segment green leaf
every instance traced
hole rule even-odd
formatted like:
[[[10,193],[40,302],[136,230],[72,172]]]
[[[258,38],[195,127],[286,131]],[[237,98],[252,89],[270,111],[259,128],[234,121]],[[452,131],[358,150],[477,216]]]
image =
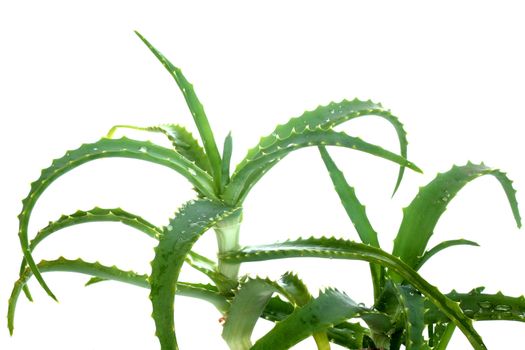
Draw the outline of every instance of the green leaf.
[[[93,276],[92,280],[96,279],[98,281],[112,280],[126,283],[145,288],[149,288],[149,284],[147,280],[147,275],[141,275],[131,271],[123,271],[114,266],[109,267],[96,262],[94,263],[86,262],[80,259],[72,260],[61,257],[59,259],[50,261],[41,261],[38,265],[40,272],[51,272],[56,271],[81,273]],[[218,293],[217,289],[212,286],[208,285],[179,282],[177,285],[177,294],[202,299],[208,301],[218,308],[219,311],[224,312],[229,308],[229,302],[222,296]],[[8,327],[12,335],[14,328],[14,319],[17,301],[21,291],[33,274],[30,269],[26,269],[15,283],[9,300],[8,317]]]
[[[363,338],[365,335],[369,336],[370,334],[369,330],[358,323],[344,322],[329,328],[327,332],[329,339],[336,344],[343,346],[350,349],[354,349],[361,348],[363,344]],[[295,309],[293,305],[280,299],[279,296],[274,296],[268,302],[263,312],[262,317],[267,320],[274,322],[280,322],[290,315]]]
[[[396,296],[404,314],[405,332],[405,344],[406,350],[430,350],[429,346],[426,342],[423,335],[425,329],[424,316],[425,313],[424,298],[416,291],[412,287],[408,286],[399,285],[395,283],[391,283],[392,287],[397,291]]]
[[[403,210],[403,219],[396,238],[394,242],[393,255],[398,256],[411,267],[417,266],[419,259],[423,254],[430,238],[439,219],[452,199],[467,183],[483,175],[492,175],[500,182],[507,196],[518,227],[522,225],[514,189],[511,182],[504,173],[498,170],[489,168],[482,164],[478,165],[469,163],[464,166],[455,166],[447,172],[440,174],[432,181],[421,189],[409,206]]]
[[[523,295],[518,297],[512,297],[505,295],[500,292],[493,294],[482,293],[484,287],[479,287],[467,293],[460,293],[453,291],[446,295],[452,300],[458,303],[468,317],[476,321],[481,321],[500,320],[525,322],[525,298]],[[429,309],[425,316],[425,323],[448,322],[448,319],[440,310],[429,304],[425,306]]]
[[[192,267],[208,276],[216,285],[224,286],[228,286],[229,289],[234,289],[237,285],[237,281],[232,281],[218,271],[218,265],[213,261],[191,250],[186,257],[185,262]]]
[[[452,322],[447,324],[442,333],[440,332],[437,345],[435,346],[434,350],[446,350],[454,332],[456,325]]]
[[[62,215],[58,220],[51,222],[44,228],[39,231],[30,244],[31,251],[35,249],[37,245],[52,234],[62,229],[76,225],[94,222],[119,222],[123,224],[136,229],[157,240],[162,232],[161,229],[139,216],[126,211],[120,208],[102,208],[96,207],[87,211],[79,210],[72,214],[66,215]]]
[[[260,261],[296,257],[313,257],[356,260],[361,260],[379,264],[392,270],[401,276],[409,283],[422,293],[439,309],[460,328],[474,348],[481,350],[486,349],[481,338],[473,327],[470,319],[464,315],[460,307],[454,302],[441,293],[438,289],[430,284],[408,265],[398,258],[385,252],[380,249],[359,243],[331,238],[311,238],[272,244],[244,248],[237,252],[223,255],[222,259],[238,262]]]
[[[255,278],[249,280],[241,285],[232,303],[223,329],[222,336],[231,350],[247,350],[252,346],[251,337],[253,330],[267,303],[275,292],[281,291],[280,285],[270,280],[266,279]]]
[[[117,125],[111,128],[107,136],[108,138],[112,138],[114,134],[118,129],[123,128],[138,130],[142,131],[162,133],[168,138],[177,152],[187,159],[194,163],[203,170],[212,175],[211,167],[208,158],[199,143],[187,129],[182,126],[175,124],[165,124],[162,125],[146,127],[142,127],[127,125]]]
[[[422,267],[424,263],[430,259],[433,256],[439,252],[447,248],[454,246],[462,245],[479,246],[479,244],[473,241],[462,239],[457,239],[455,240],[448,240],[440,243],[434,247],[429,250],[425,252],[418,262],[414,269],[417,271]]]
[[[232,143],[231,131],[226,137],[224,141],[223,149],[222,162],[222,176],[221,191],[229,183],[230,179],[230,167],[232,151],[233,144]]]
[[[319,146],[319,151],[333,183],[336,191],[347,214],[354,226],[362,242],[378,248],[380,247],[377,233],[373,228],[366,214],[366,208],[361,203],[357,197],[354,188],[349,185],[346,180],[343,173],[340,171],[324,146]],[[380,266],[371,264],[370,266],[374,290],[374,294],[376,301],[379,296],[381,290],[383,270]]]
[[[193,245],[201,235],[214,226],[220,221],[235,213],[240,209],[233,209],[221,203],[203,199],[192,201],[185,204],[165,228],[158,245],[155,249],[155,257],[151,264],[153,269],[150,278],[151,290],[150,297],[153,307],[153,316],[156,326],[156,334],[163,350],[178,349],[175,333],[174,314],[176,285],[182,265]]]
[[[289,137],[295,133],[299,134],[309,131],[319,129],[328,130],[349,120],[364,116],[376,116],[384,118],[394,126],[398,136],[400,147],[400,153],[403,158],[407,158],[407,146],[406,133],[402,125],[396,117],[392,115],[390,111],[384,108],[379,103],[375,103],[369,100],[365,101],[355,99],[350,101],[344,100],[338,103],[333,102],[325,106],[320,106],[313,110],[304,112],[301,116],[293,118],[283,125],[278,125],[274,131],[268,136],[261,138],[259,144],[250,150],[245,158],[238,166],[236,171],[240,169],[253,159],[264,153],[266,148],[276,143]],[[395,193],[402,179],[405,165],[401,164],[397,181],[394,192]]]
[[[222,336],[232,350],[248,350],[251,346],[251,336],[257,321],[261,316],[266,305],[274,293],[279,293],[286,297],[294,305],[301,306],[307,303],[311,298],[311,296],[303,282],[295,275],[291,273],[285,273],[278,282],[267,279],[256,278],[250,279],[241,285],[233,301],[225,324],[223,329]]]
[[[148,41],[142,36],[139,32],[135,31],[138,37],[142,40],[175,80],[184,97],[192,115],[198,130],[211,166],[217,188],[219,188],[221,181],[221,158],[215,140],[213,133],[203,107],[196,95],[192,85],[188,82],[180,69],[174,65]]]
[[[157,239],[161,232],[161,230],[141,217],[118,208],[108,209],[97,207],[87,211],[83,211],[79,210],[72,214],[68,215],[63,215],[57,220],[49,223],[45,228],[41,229],[30,243],[29,248],[30,252],[33,252],[37,245],[52,234],[64,228],[70,227],[75,225],[92,222],[120,222],[128,226],[135,228],[153,238]],[[23,273],[26,267],[26,259],[24,258],[21,263],[20,274]],[[24,292],[29,300],[32,300],[28,287],[24,285]]]
[[[292,314],[282,321],[276,324],[273,329],[257,341],[251,349],[256,350],[271,350],[288,349],[318,331],[324,331],[334,324],[338,324],[348,319],[359,315],[363,308],[358,305],[345,294],[333,289],[327,289],[316,298],[312,300],[302,307],[296,309]]]
[[[192,184],[204,193],[214,198],[213,185],[210,176],[174,151],[146,142],[138,141],[125,138],[117,139],[108,139],[104,138],[95,143],[85,144],[73,151],[69,151],[62,157],[53,161],[50,167],[43,170],[39,179],[32,183],[30,193],[22,202],[23,206],[22,211],[19,215],[19,236],[24,256],[34,273],[36,278],[41,285],[52,298],[56,299],[39,272],[33,259],[29,247],[28,230],[29,218],[36,202],[45,189],[58,178],[67,172],[85,163],[96,159],[114,157],[134,158],[159,164],[172,168],[188,179]]]
[[[223,198],[231,203],[239,203],[243,201],[249,191],[261,177],[284,157],[291,152],[298,149],[311,146],[330,145],[344,147],[368,153],[391,161],[410,168],[416,171],[421,171],[416,166],[402,157],[386,150],[380,147],[366,142],[358,138],[349,136],[343,132],[337,132],[330,130],[325,130],[320,127],[312,130],[308,129],[300,130],[294,128],[289,135],[283,136],[276,136],[275,141],[267,145],[261,146],[261,151],[256,153],[251,158],[251,153],[238,165],[231,179],[230,183],[226,188],[224,192]]]
[[[57,220],[49,223],[46,227],[39,231],[35,237],[30,243],[30,249],[32,253],[37,245],[54,233],[62,229],[76,225],[92,222],[119,222],[136,229],[146,234],[152,238],[158,239],[162,232],[162,230],[139,216],[126,211],[120,208],[115,208],[109,209],[97,207],[87,211],[79,210],[72,214],[68,215],[63,215]],[[226,283],[226,277],[219,273],[214,262],[192,251],[189,254],[186,261],[189,265],[201,272],[205,273],[213,281],[217,283]],[[20,270],[21,275],[26,267],[26,261],[23,259]],[[31,297],[26,284],[24,291],[31,301]],[[99,282],[99,279],[91,279],[88,284]]]

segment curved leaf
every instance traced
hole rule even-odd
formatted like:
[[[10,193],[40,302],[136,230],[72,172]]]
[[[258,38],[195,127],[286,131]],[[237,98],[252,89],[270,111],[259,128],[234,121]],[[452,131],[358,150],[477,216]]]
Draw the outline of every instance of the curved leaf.
[[[150,223],[139,216],[126,211],[120,208],[115,208],[109,209],[96,207],[88,211],[83,211],[79,210],[72,214],[68,215],[62,215],[57,221],[51,222],[44,228],[38,232],[34,239],[30,243],[30,248],[31,252],[35,249],[37,245],[52,234],[64,228],[85,223],[94,222],[120,222],[126,225],[134,228],[146,234],[152,238],[158,239],[162,232],[161,229]],[[207,275],[210,279],[216,283],[227,283],[227,278],[218,272],[214,262],[192,251],[188,255],[186,261],[190,266]],[[26,267],[26,262],[23,258],[19,274],[23,273]],[[88,280],[88,285],[104,280],[99,278]],[[32,299],[26,284],[24,291],[29,300]]]
[[[127,212],[120,208],[106,209],[97,207],[87,211],[83,211],[79,210],[73,214],[67,215],[63,215],[57,220],[49,223],[46,227],[39,231],[29,245],[30,252],[33,252],[37,245],[43,240],[52,234],[64,228],[84,223],[93,222],[121,222],[126,225],[135,228],[153,238],[157,239],[161,233],[160,229],[137,215]],[[24,258],[21,263],[20,274],[23,273],[26,267],[26,259]],[[24,292],[29,300],[32,300],[28,287],[24,285]]]
[[[165,228],[158,245],[155,249],[155,257],[151,264],[153,269],[150,277],[151,289],[150,297],[153,307],[153,316],[156,326],[156,334],[163,350],[178,349],[175,333],[174,314],[176,285],[181,268],[193,245],[201,235],[214,226],[220,221],[235,213],[240,209],[233,209],[221,203],[208,200],[201,199],[196,201],[191,201],[185,204]]]
[[[327,329],[327,334],[330,340],[336,344],[343,346],[350,349],[354,349],[361,348],[363,344],[363,339],[365,335],[370,336],[369,330],[358,323],[343,322]],[[274,322],[280,322],[290,315],[294,310],[294,306],[291,304],[282,300],[278,296],[274,296],[268,302],[263,312],[262,317],[267,320]]]
[[[191,250],[186,257],[185,262],[192,267],[197,270],[201,272],[210,278],[216,285],[221,286],[227,286],[231,289],[235,288],[237,281],[232,281],[218,271],[218,265],[213,261]]]
[[[250,279],[241,285],[231,305],[226,322],[223,329],[222,336],[232,350],[248,350],[251,346],[251,336],[257,321],[262,314],[273,293],[279,293],[286,297],[292,304],[302,306],[312,298],[306,287],[298,277],[291,273],[285,273],[278,282],[267,279],[256,278]]]
[[[337,132],[330,130],[325,130],[320,127],[312,130],[306,129],[299,131],[293,129],[290,134],[283,138],[276,138],[275,142],[263,147],[259,153],[255,154],[253,158],[246,158],[236,169],[229,184],[225,189],[223,196],[224,199],[231,203],[239,203],[243,201],[249,191],[261,177],[284,157],[291,152],[298,149],[311,146],[330,145],[349,148],[368,153],[394,162],[412,169],[416,171],[421,171],[415,165],[404,158],[375,145],[366,142],[356,137],[352,137],[342,132]]]
[[[331,238],[311,238],[272,244],[244,248],[237,252],[223,255],[223,259],[239,262],[260,261],[296,257],[313,257],[356,260],[361,260],[379,264],[392,270],[401,276],[423,294],[460,328],[474,348],[482,350],[486,349],[481,338],[473,327],[470,319],[464,315],[460,307],[454,302],[441,293],[438,289],[430,284],[404,262],[398,258],[385,252],[380,249],[359,243]]]
[[[334,324],[338,324],[348,319],[359,315],[363,308],[358,305],[345,294],[333,289],[327,289],[316,298],[312,300],[302,307],[296,309],[292,314],[282,321],[276,324],[273,329],[257,341],[251,349],[256,350],[270,350],[288,349],[318,331],[324,331]]]
[[[203,107],[196,95],[192,85],[188,82],[180,69],[174,65],[148,41],[138,32],[134,31],[137,35],[157,58],[175,80],[185,99],[197,127],[213,172],[213,176],[218,189],[221,183],[221,158],[215,140],[213,133]]]
[[[125,138],[117,139],[108,139],[104,138],[95,143],[85,144],[75,150],[67,152],[65,156],[53,161],[50,167],[43,170],[39,179],[32,183],[30,192],[26,198],[22,201],[23,207],[19,217],[19,236],[24,256],[34,273],[35,277],[50,296],[56,299],[39,272],[29,250],[28,230],[29,218],[35,204],[42,193],[52,182],[67,172],[85,163],[96,159],[114,157],[134,158],[151,162],[170,167],[184,176],[195,186],[204,193],[214,198],[213,188],[210,176],[174,151],[146,142],[138,141]]]
[[[506,194],[518,227],[522,226],[515,193],[511,182],[504,173],[498,170],[489,168],[482,164],[478,165],[470,163],[464,166],[455,166],[447,172],[440,174],[432,181],[421,189],[410,205],[403,210],[403,219],[394,242],[393,255],[399,257],[411,267],[416,267],[419,257],[423,255],[429,240],[439,219],[452,199],[467,183],[483,175],[490,175],[495,176],[502,186]]]
[[[324,130],[328,130],[349,120],[364,116],[376,116],[384,118],[393,125],[398,136],[400,147],[400,154],[403,158],[407,158],[407,146],[406,133],[403,126],[399,121],[397,117],[393,116],[390,111],[384,108],[381,104],[370,101],[361,101],[356,98],[350,101],[344,100],[338,103],[332,102],[325,106],[320,106],[313,110],[304,112],[301,116],[290,119],[287,123],[277,126],[275,130],[269,135],[261,138],[259,144],[253,148],[249,150],[246,156],[237,167],[236,172],[257,156],[264,153],[267,147],[287,138],[294,133],[300,134],[309,130],[314,130],[320,128]],[[401,165],[397,181],[394,192],[395,193],[402,179],[405,167]]]
[[[50,261],[41,261],[38,265],[39,271],[44,272],[60,271],[67,272],[75,272],[94,276],[100,280],[112,280],[126,283],[145,288],[149,288],[147,275],[141,275],[131,271],[123,271],[114,266],[108,267],[97,262],[93,263],[86,262],[80,259],[72,260],[61,257],[59,259]],[[208,301],[218,308],[219,311],[224,312],[229,308],[229,301],[218,293],[217,289],[209,285],[195,284],[180,282],[177,285],[177,292],[179,295],[193,297]],[[14,286],[9,300],[8,317],[8,327],[12,335],[14,328],[14,319],[17,301],[21,291],[33,274],[30,269],[26,269]]]
[[[68,215],[62,215],[58,220],[51,222],[44,228],[39,231],[30,244],[30,249],[33,251],[40,242],[52,234],[62,229],[76,225],[92,222],[119,222],[136,229],[146,234],[152,238],[158,239],[162,231],[162,230],[139,216],[126,211],[120,208],[102,208],[96,207],[87,211],[79,210],[72,214]]]
[[[419,260],[417,264],[414,268],[416,271],[420,269],[426,261],[427,261],[433,256],[439,252],[447,248],[454,246],[462,245],[479,246],[479,244],[473,241],[462,239],[458,239],[454,240],[448,240],[440,243],[434,247],[424,253],[422,257]]]
[[[107,135],[108,138],[112,138],[115,132],[120,128],[124,128],[149,132],[155,132],[164,134],[170,141],[177,152],[187,159],[194,163],[203,170],[211,175],[212,173],[211,167],[208,159],[204,151],[197,140],[193,136],[185,127],[175,124],[165,124],[156,126],[144,127],[125,125],[117,125],[111,128]]]

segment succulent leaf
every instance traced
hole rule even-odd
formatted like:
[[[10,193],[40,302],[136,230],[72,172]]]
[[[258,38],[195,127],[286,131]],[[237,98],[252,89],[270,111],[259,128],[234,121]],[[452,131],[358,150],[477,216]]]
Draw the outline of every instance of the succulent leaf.
[[[208,159],[204,151],[197,140],[193,136],[185,127],[175,124],[164,124],[156,126],[144,127],[125,125],[117,125],[111,128],[107,136],[112,138],[117,129],[124,128],[152,132],[163,133],[170,141],[174,149],[180,154],[190,161],[194,163],[203,170],[212,175],[211,167]]]
[[[222,164],[222,174],[221,178],[222,180],[221,187],[221,191],[229,183],[230,179],[230,171],[233,142],[231,132],[226,136],[223,147]]]
[[[505,295],[500,292],[493,294],[483,293],[483,288],[477,288],[467,293],[459,293],[454,291],[447,294],[450,299],[457,302],[467,316],[476,321],[501,320],[525,322],[525,296],[513,297]],[[425,315],[425,323],[448,322],[448,318],[431,304],[426,302],[426,307],[429,309]]]
[[[366,142],[356,137],[352,137],[343,132],[336,132],[332,130],[325,130],[320,127],[313,129],[306,128],[302,130],[294,129],[287,136],[275,136],[275,141],[266,145],[262,142],[261,151],[247,157],[237,167],[231,178],[231,180],[224,192],[223,198],[230,203],[241,203],[244,199],[249,191],[261,177],[283,158],[291,152],[298,149],[306,147],[324,145],[330,145],[344,147],[368,153],[391,161],[419,172],[420,170],[418,167],[404,158],[375,145]]]
[[[468,240],[464,239],[458,239],[454,240],[449,240],[442,242],[425,252],[418,262],[414,269],[417,271],[433,256],[441,251],[445,249],[453,246],[464,245],[475,246],[479,246],[479,244],[473,241]]]
[[[211,166],[217,189],[221,182],[221,158],[215,140],[213,133],[203,107],[196,94],[191,83],[189,83],[179,68],[174,66],[171,62],[137,31],[134,31],[137,35],[156,57],[175,80],[185,99],[198,130]]]
[[[75,272],[90,275],[98,281],[112,280],[126,283],[145,288],[149,288],[147,275],[141,275],[131,271],[124,271],[114,266],[105,266],[97,262],[93,263],[84,261],[80,259],[72,260],[61,257],[58,259],[49,261],[43,260],[38,265],[39,271],[44,272],[62,271],[63,272]],[[196,284],[181,282],[177,283],[177,292],[179,295],[193,297],[205,300],[210,302],[217,307],[219,311],[223,312],[229,308],[229,302],[222,296],[218,293],[217,289],[210,285]],[[15,283],[9,300],[8,317],[8,327],[12,335],[14,328],[14,319],[17,301],[21,291],[33,274],[33,272],[28,268],[21,275],[19,279]]]
[[[256,278],[250,279],[241,285],[232,303],[223,329],[222,336],[232,350],[248,350],[251,346],[251,336],[256,323],[261,316],[268,302],[274,293],[279,293],[289,300],[295,306],[302,306],[310,300],[311,296],[303,282],[295,275],[291,273],[285,273],[279,281],[273,281],[269,279]]]
[[[135,228],[153,238],[157,239],[161,232],[161,230],[141,217],[118,208],[106,209],[97,207],[87,211],[83,211],[79,210],[72,214],[68,215],[63,215],[57,220],[49,223],[45,228],[41,229],[30,243],[29,248],[30,252],[33,252],[37,245],[52,234],[62,229],[76,225],[91,222],[121,222],[126,225]],[[25,294],[29,300],[33,300],[26,284],[23,288]],[[21,263],[20,274],[23,273],[26,267],[26,259],[24,258]]]
[[[352,222],[362,242],[378,248],[380,247],[377,233],[373,228],[366,214],[366,210],[357,197],[354,188],[349,185],[344,176],[335,163],[324,146],[319,146],[319,150],[324,163],[327,169],[335,189],[348,216]],[[382,283],[381,279],[384,272],[381,266],[371,264],[370,266],[374,290],[375,300],[379,297]]]
[[[362,260],[379,264],[392,270],[401,276],[409,283],[422,293],[439,309],[460,328],[475,349],[483,350],[487,349],[478,333],[473,328],[471,320],[465,316],[460,307],[454,302],[441,293],[438,289],[430,284],[408,265],[398,258],[385,252],[380,249],[359,243],[333,238],[309,238],[251,247],[246,247],[237,252],[222,255],[224,259],[239,262],[261,261],[295,257],[313,257],[356,260]]]
[[[234,209],[218,202],[204,199],[200,199],[186,203],[164,229],[163,233],[155,250],[155,257],[151,264],[153,269],[150,278],[151,290],[150,297],[153,307],[153,316],[156,326],[156,334],[159,339],[162,350],[169,350],[178,349],[175,332],[174,313],[175,304],[174,299],[179,274],[182,266],[193,245],[201,235],[214,226],[220,221],[236,213],[240,209]]]
[[[332,342],[350,349],[362,348],[364,335],[369,336],[370,334],[369,330],[358,323],[343,322],[327,329],[327,335]],[[295,309],[293,305],[280,299],[279,296],[274,296],[268,302],[263,312],[262,317],[267,320],[274,322],[280,322],[290,315]]]
[[[356,317],[364,309],[343,293],[333,289],[328,289],[320,293],[318,297],[312,300],[302,307],[298,308],[284,320],[276,324],[273,329],[257,341],[251,349],[256,350],[271,350],[288,349],[318,331],[324,331],[331,326],[342,322],[350,318]]]
[[[361,101],[356,98],[350,101],[344,100],[338,103],[333,102],[324,106],[320,106],[313,110],[304,112],[301,116],[290,119],[287,123],[277,126],[275,130],[269,135],[261,138],[257,146],[249,150],[246,156],[237,167],[236,172],[246,165],[252,160],[265,153],[267,148],[272,145],[276,144],[280,141],[286,139],[295,133],[300,134],[308,131],[317,129],[328,130],[347,121],[364,116],[376,116],[384,118],[393,125],[398,136],[400,147],[400,153],[403,158],[407,158],[407,146],[406,133],[403,126],[396,117],[392,115],[390,111],[384,108],[379,103],[375,103],[370,100],[366,101]],[[404,166],[402,163],[399,172],[398,178],[394,192],[396,191],[402,179],[404,171]]]
[[[405,332],[405,344],[406,350],[431,350],[423,335],[425,329],[424,316],[425,312],[424,299],[416,290],[409,286],[392,283],[393,288],[397,291],[396,296],[404,314]]]
[[[39,272],[29,249],[28,226],[30,216],[36,202],[45,189],[54,181],[67,172],[85,163],[96,159],[114,157],[134,158],[151,162],[170,167],[184,176],[196,187],[204,193],[209,194],[210,198],[214,198],[213,186],[210,176],[174,151],[155,145],[150,142],[137,141],[125,138],[117,139],[108,139],[104,138],[95,143],[85,144],[75,150],[69,151],[62,157],[54,160],[49,168],[43,169],[40,178],[31,184],[31,189],[27,197],[22,201],[23,207],[19,217],[19,236],[24,256],[34,273],[37,280],[50,296],[56,299]]]
[[[483,165],[469,163],[464,166],[455,166],[447,172],[438,175],[433,181],[421,188],[418,194],[407,208],[403,212],[403,219],[394,243],[393,255],[398,256],[411,267],[417,266],[419,257],[423,255],[429,240],[439,219],[446,209],[448,204],[467,183],[483,175],[492,175],[500,182],[506,194],[518,227],[522,225],[515,193],[510,179],[502,172],[496,169],[492,169]]]

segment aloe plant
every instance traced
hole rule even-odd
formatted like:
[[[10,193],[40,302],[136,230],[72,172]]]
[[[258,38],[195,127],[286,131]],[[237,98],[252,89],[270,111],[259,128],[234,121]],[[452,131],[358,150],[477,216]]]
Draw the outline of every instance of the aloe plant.
[[[452,292],[445,295],[416,272],[430,258],[443,249],[456,245],[477,245],[467,240],[446,241],[429,250],[427,245],[436,224],[449,202],[465,184],[480,176],[493,175],[503,185],[517,223],[521,225],[514,188],[504,173],[482,165],[468,164],[439,175],[419,192],[411,204],[407,207],[391,255],[381,249],[378,236],[355,193],[328,153],[326,146],[344,147],[368,153],[399,164],[399,171],[394,193],[399,187],[406,167],[420,173],[420,168],[407,160],[407,142],[404,127],[390,111],[371,101],[347,100],[319,107],[276,127],[272,133],[260,139],[230,174],[233,137],[228,133],[220,153],[206,114],[192,86],[179,69],[175,66],[141,35],[136,33],[174,78],[186,101],[198,131],[201,143],[183,126],[172,124],[153,126],[118,125],[111,128],[107,135],[98,141],[84,144],[52,162],[32,184],[19,217],[19,236],[23,254],[19,278],[15,283],[9,302],[8,327],[13,333],[15,308],[22,291],[31,300],[27,282],[33,275],[50,297],[57,299],[41,274],[50,271],[71,271],[91,276],[86,285],[113,280],[149,289],[157,335],[162,350],[178,349],[174,318],[176,294],[198,298],[212,303],[223,316],[223,337],[230,349],[288,349],[309,336],[313,337],[319,350],[330,349],[331,341],[349,349],[373,348],[382,349],[445,349],[456,327],[462,331],[475,349],[485,349],[482,339],[473,327],[472,321],[496,319],[524,321],[525,317],[525,297],[513,298],[500,294],[485,294],[479,287],[467,293]],[[294,150],[310,146],[318,148],[346,212],[356,228],[362,243],[327,237],[302,239],[251,247],[240,247],[239,240],[244,201],[255,184],[279,161]],[[139,216],[119,208],[95,208],[62,216],[37,232],[30,241],[28,229],[31,213],[38,199],[48,186],[67,172],[89,161],[110,157],[133,158],[169,167],[186,178],[194,188],[197,197],[180,207],[166,226],[158,227]],[[52,234],[66,227],[100,221],[120,222],[141,232],[158,241],[149,276],[79,259],[73,260],[61,257],[36,263],[32,251]],[[328,287],[315,297],[297,275],[288,271],[278,280],[238,275],[241,263],[293,257],[313,257],[369,261],[375,304],[368,306],[354,301],[343,292]],[[332,128],[361,116],[380,116],[393,125],[399,140],[399,155]],[[163,134],[170,140],[171,149],[150,142],[114,136],[127,129]],[[217,258],[205,257],[192,250],[197,240],[209,229],[214,229],[217,240]],[[178,279],[184,263],[209,277],[209,284],[183,282]],[[252,332],[260,317],[275,322],[275,327],[252,344]],[[361,318],[368,327],[351,319]]]

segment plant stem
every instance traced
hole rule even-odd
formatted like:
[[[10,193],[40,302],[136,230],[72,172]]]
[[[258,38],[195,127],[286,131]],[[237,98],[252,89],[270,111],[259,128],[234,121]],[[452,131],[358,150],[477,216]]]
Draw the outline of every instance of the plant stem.
[[[447,348],[448,344],[451,339],[453,334],[456,327],[456,326],[453,322],[449,322],[447,326],[439,341],[440,342],[436,345],[435,350],[444,350]]]
[[[326,332],[316,332],[312,334],[317,345],[318,350],[330,350],[330,344]]]
[[[233,285],[236,285],[238,280],[238,274],[240,266],[240,263],[234,263],[226,262],[219,256],[223,253],[235,251],[240,249],[239,240],[240,224],[242,220],[242,211],[237,212],[239,213],[229,217],[216,225],[215,230],[218,245],[219,255],[218,266],[219,272],[231,280]],[[217,286],[221,292],[226,292],[233,288],[231,284],[227,286]]]

